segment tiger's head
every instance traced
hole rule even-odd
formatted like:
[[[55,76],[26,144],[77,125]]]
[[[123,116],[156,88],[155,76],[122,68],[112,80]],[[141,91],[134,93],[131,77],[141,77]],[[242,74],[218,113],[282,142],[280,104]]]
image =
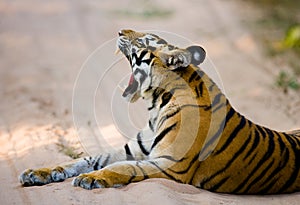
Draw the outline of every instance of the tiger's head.
[[[120,30],[117,42],[118,49],[125,55],[131,65],[132,73],[129,83],[123,94],[126,99],[131,102],[135,102],[145,91],[149,90],[154,86],[158,86],[159,75],[153,76],[153,63],[161,64],[160,69],[174,70],[184,68],[192,64],[196,66],[203,62],[206,54],[204,49],[199,46],[192,46],[182,49],[167,43],[167,41],[154,34],[137,32],[132,30]]]

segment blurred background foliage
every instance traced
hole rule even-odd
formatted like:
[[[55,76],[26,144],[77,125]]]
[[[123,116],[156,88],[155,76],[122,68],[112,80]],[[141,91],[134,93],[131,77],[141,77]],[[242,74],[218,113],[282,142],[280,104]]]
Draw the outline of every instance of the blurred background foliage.
[[[300,90],[300,85],[299,81],[300,77],[300,61],[299,63],[300,55],[300,0],[247,0],[248,2],[261,11],[261,16],[257,19],[255,31],[258,38],[262,40],[263,45],[268,56],[272,57],[275,61],[280,63],[288,65],[289,69],[282,69],[275,80],[275,84],[282,89],[286,94],[290,89],[295,90]]]
[[[115,14],[121,17],[130,17],[140,19],[144,19],[161,18],[165,18],[170,17],[173,13],[174,12],[170,9],[164,8],[154,3],[150,0],[140,0],[135,3],[135,6],[122,7],[119,9],[113,10],[113,14]]]

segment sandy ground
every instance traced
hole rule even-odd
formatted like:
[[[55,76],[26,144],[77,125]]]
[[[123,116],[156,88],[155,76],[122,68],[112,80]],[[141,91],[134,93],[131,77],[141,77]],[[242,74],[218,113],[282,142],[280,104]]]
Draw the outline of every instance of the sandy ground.
[[[246,19],[252,9],[235,1],[212,0],[208,1],[165,1],[158,6],[158,1],[151,1],[161,13],[158,17],[142,17],[151,6],[147,1],[128,0],[120,2],[114,1],[73,1],[63,0],[47,1],[43,0],[37,1],[28,0],[18,1],[0,0],[0,7],[0,133],[0,204],[258,204],[299,204],[300,194],[273,196],[240,196],[216,194],[166,180],[153,179],[129,185],[120,189],[85,190],[70,186],[71,179],[62,182],[39,187],[21,187],[18,181],[18,176],[23,169],[50,166],[68,161],[71,159],[59,150],[63,147],[72,147],[73,152],[94,152],[94,138],[84,138],[77,133],[74,125],[72,113],[72,94],[76,79],[82,65],[91,53],[99,46],[115,37],[121,28],[132,28],[136,30],[161,30],[176,33],[204,46],[210,58],[220,75],[227,95],[236,109],[255,122],[279,130],[292,130],[300,127],[300,101],[295,92],[285,96],[278,90],[272,87],[278,68],[285,65],[275,65],[262,54],[260,46],[247,27]],[[124,140],[112,138],[108,140],[115,146]],[[108,122],[102,126],[107,128],[105,133],[110,133],[109,127],[114,127]],[[136,13],[132,8],[138,8],[140,12]],[[111,101],[101,98],[109,105]],[[170,11],[173,12],[168,16],[163,16]],[[87,121],[89,126],[94,122]],[[84,104],[82,110],[86,109]],[[115,135],[114,130],[110,132]]]

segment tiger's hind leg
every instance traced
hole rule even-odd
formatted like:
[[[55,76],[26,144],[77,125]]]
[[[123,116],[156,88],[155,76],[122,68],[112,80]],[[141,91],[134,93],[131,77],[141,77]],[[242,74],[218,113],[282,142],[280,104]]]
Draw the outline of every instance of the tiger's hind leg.
[[[96,157],[88,157],[80,159],[72,163],[65,165],[52,168],[28,169],[21,173],[19,180],[22,186],[27,186],[42,185],[54,182],[59,182],[63,181],[68,178],[76,176],[83,173],[88,173],[95,170],[98,170],[116,161],[121,160],[126,160],[126,155],[123,150],[113,154],[103,154]]]

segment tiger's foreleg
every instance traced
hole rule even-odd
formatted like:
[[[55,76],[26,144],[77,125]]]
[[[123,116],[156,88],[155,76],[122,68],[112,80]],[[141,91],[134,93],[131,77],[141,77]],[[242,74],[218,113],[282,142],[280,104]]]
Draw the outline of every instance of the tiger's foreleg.
[[[122,162],[118,162],[108,166],[103,169],[86,174],[82,174],[75,178],[72,182],[73,186],[78,186],[87,189],[101,188],[114,187],[119,187],[134,182],[138,182],[150,178],[162,178],[171,179],[177,181],[182,181],[173,177],[168,171],[168,167],[166,164],[167,159],[159,159],[157,160],[130,161]]]
[[[98,170],[108,165],[117,161],[126,160],[126,155],[125,150],[122,149],[114,153],[106,154],[102,154],[95,157],[85,157],[68,164],[51,168],[29,169],[25,170],[19,177],[19,180],[22,185],[25,186],[42,185],[54,182],[58,182],[63,181],[68,178],[76,176],[83,173],[88,173],[95,170]]]

